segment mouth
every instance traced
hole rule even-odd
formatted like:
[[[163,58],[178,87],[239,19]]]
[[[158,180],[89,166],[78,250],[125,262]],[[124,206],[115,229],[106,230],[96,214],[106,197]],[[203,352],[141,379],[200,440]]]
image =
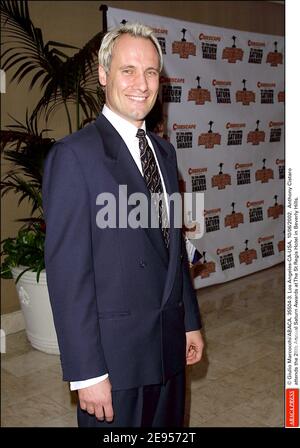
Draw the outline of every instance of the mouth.
[[[127,95],[127,98],[133,101],[140,102],[144,102],[146,101],[148,97],[146,96],[139,96],[131,95]]]

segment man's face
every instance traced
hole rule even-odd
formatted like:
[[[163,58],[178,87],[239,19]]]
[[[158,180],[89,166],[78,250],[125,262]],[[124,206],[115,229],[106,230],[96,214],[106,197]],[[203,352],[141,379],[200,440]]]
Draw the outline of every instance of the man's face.
[[[123,34],[117,40],[114,45],[109,73],[106,74],[102,66],[99,66],[99,80],[102,86],[106,86],[106,104],[110,109],[136,126],[140,127],[144,119],[154,105],[157,96],[159,85],[159,58],[158,53],[153,43],[149,39],[138,37],[134,37],[127,34]]]

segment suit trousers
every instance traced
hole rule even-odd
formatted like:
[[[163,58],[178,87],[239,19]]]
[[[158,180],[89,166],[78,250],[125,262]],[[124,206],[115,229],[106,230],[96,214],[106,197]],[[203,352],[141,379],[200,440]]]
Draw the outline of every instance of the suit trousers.
[[[148,385],[126,390],[122,390],[112,391],[112,399],[114,411],[114,420],[110,423],[100,421],[93,415],[91,415],[81,409],[78,402],[77,414],[79,427],[101,427],[105,428],[122,427],[183,427],[185,400],[185,370],[171,378],[164,384]]]

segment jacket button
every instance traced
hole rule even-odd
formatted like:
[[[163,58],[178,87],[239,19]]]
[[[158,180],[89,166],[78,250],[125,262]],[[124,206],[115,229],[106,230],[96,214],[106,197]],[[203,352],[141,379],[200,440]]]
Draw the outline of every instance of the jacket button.
[[[139,260],[139,264],[141,268],[145,268],[147,264],[144,260]]]

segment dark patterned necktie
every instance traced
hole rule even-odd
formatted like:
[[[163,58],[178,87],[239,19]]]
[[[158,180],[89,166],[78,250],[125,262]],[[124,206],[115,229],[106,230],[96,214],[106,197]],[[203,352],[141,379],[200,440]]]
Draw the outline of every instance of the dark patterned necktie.
[[[143,173],[145,181],[150,193],[155,193],[160,195],[161,200],[157,201],[155,196],[153,196],[153,202],[158,215],[159,221],[159,225],[161,229],[164,240],[167,248],[169,247],[169,228],[168,217],[164,195],[163,190],[162,183],[157,164],[153,153],[147,141],[144,129],[138,129],[136,136],[139,140],[140,155],[141,159]]]

